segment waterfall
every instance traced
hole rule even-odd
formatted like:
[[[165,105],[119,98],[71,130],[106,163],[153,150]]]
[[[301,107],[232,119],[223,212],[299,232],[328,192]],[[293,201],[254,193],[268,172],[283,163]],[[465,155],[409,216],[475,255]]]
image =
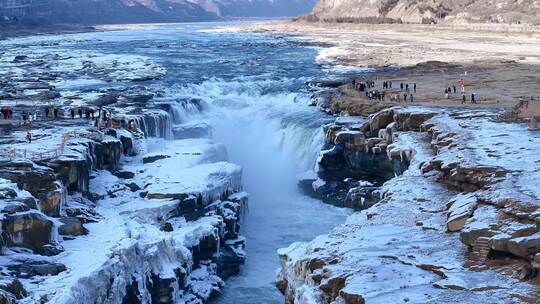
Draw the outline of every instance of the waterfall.
[[[173,120],[170,114],[163,110],[152,110],[145,113],[141,115],[134,115],[129,117],[129,119],[133,119],[136,123],[140,130],[144,133],[146,137],[156,137],[168,139],[172,139],[172,128]]]

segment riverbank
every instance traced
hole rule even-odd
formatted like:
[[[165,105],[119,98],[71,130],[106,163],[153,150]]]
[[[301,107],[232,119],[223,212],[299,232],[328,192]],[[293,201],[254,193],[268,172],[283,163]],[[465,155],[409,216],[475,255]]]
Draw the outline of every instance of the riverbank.
[[[210,139],[210,127],[202,121],[191,123],[190,118],[205,109],[201,100],[156,100],[159,93],[144,82],[161,80],[169,73],[164,66],[146,56],[104,53],[88,48],[66,51],[66,45],[77,45],[93,38],[75,36],[42,36],[2,42],[0,95],[3,110],[11,109],[13,117],[2,120],[0,147],[0,206],[2,237],[0,299],[6,303],[99,303],[174,303],[184,301],[201,303],[216,295],[224,285],[223,279],[235,273],[245,258],[244,239],[239,233],[241,217],[247,207],[247,194],[242,191],[242,169],[229,161],[224,146]]]
[[[312,24],[299,22],[282,22],[250,25],[233,29],[281,34],[290,34],[319,43],[331,44],[330,48],[321,50],[318,57],[320,64],[332,63],[352,67],[348,81],[333,83],[327,92],[314,94],[312,103],[327,113],[340,116],[335,123],[324,126],[326,144],[320,154],[316,174],[307,174],[300,184],[312,194],[335,203],[336,196],[342,204],[365,210],[349,216],[347,223],[309,242],[296,243],[279,251],[281,266],[277,284],[289,303],[386,303],[399,301],[417,303],[467,303],[472,302],[535,303],[538,296],[538,232],[536,215],[540,206],[540,194],[531,188],[540,171],[536,154],[540,146],[538,131],[529,131],[525,123],[498,123],[508,112],[519,111],[515,119],[540,115],[525,108],[516,108],[521,99],[539,103],[538,53],[528,50],[538,50],[538,29],[511,28],[459,28],[401,25]],[[388,94],[385,100],[370,100],[366,94],[354,88],[352,81],[374,81],[374,90]],[[388,180],[381,185],[359,180],[360,177],[387,176]],[[405,102],[403,94],[414,94],[414,102]],[[465,83],[465,94],[461,93],[458,83],[462,78]],[[354,67],[372,67],[376,69],[355,72]],[[393,81],[393,88],[383,88],[384,81]],[[400,94],[401,102],[388,98]],[[470,103],[473,92],[477,103]],[[448,88],[452,89],[447,97],[444,90]]]
[[[4,23],[0,23],[0,40],[11,38],[39,35],[69,34],[88,32],[97,31],[96,27],[92,26],[72,24],[51,24],[31,25],[27,25],[18,23],[10,24]]]
[[[540,37],[540,27],[480,24],[457,26],[370,24],[345,24],[298,22],[287,21],[285,22],[266,22],[233,27],[228,30],[295,35],[316,43],[330,45],[319,52],[318,59],[320,64],[330,63],[350,67],[372,67],[377,69],[375,73],[365,73],[359,80],[380,80],[392,81],[396,90],[401,83],[408,84],[412,87],[415,82],[420,89],[414,95],[414,101],[420,104],[435,106],[452,106],[478,108],[501,108],[511,109],[522,99],[540,99],[540,45],[537,41]],[[338,110],[347,109],[351,110],[351,104],[365,102],[365,98],[345,87],[340,98],[342,105],[337,103]],[[461,78],[465,81],[466,104],[462,105],[462,94],[458,83]],[[444,89],[457,87],[457,94],[450,94],[449,100],[444,93]],[[471,93],[476,95],[477,104],[471,105]],[[540,113],[532,113],[528,116],[540,115]]]

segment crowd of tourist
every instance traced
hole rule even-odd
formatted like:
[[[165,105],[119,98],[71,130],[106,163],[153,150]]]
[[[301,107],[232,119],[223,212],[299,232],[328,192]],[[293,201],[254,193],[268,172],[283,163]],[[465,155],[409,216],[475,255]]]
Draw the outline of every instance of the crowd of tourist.
[[[365,93],[367,99],[375,101],[386,101],[387,96],[391,102],[409,102],[411,103],[415,101],[415,95],[417,92],[417,83],[412,83],[400,82],[399,87],[393,88],[394,83],[390,80],[386,80],[382,82],[382,90],[376,88],[377,86],[375,80],[353,80],[353,86],[356,91]],[[444,97],[449,100],[453,95],[455,96],[461,94],[461,103],[465,105],[468,101],[465,92],[465,83],[463,79],[460,79],[457,83],[450,85],[444,89]],[[478,98],[475,93],[471,93],[469,98],[470,104],[478,104]]]
[[[402,100],[405,102],[414,102],[414,97],[413,93],[417,93],[417,84],[415,83],[410,84],[401,82],[399,88],[399,92],[397,89],[393,90],[393,82],[389,80],[390,81],[382,81],[382,90],[376,89],[376,82],[373,80],[364,80],[360,81],[356,80],[353,80],[353,86],[356,90],[360,92],[364,92],[366,96],[369,100],[380,101],[386,101],[387,95],[391,101],[401,102]]]

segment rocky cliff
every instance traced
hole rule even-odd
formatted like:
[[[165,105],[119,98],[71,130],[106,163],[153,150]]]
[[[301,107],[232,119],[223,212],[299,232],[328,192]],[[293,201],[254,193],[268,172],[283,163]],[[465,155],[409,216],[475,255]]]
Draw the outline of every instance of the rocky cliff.
[[[5,52],[0,53],[1,69],[0,95],[4,106],[13,108],[17,120],[4,119],[1,126],[0,153],[0,303],[203,303],[223,287],[223,278],[236,272],[244,259],[244,239],[239,232],[241,216],[247,203],[247,195],[241,191],[241,168],[227,161],[227,154],[223,145],[210,141],[210,126],[202,122],[189,123],[187,117],[204,109],[199,99],[155,101],[154,97],[160,93],[144,86],[144,80],[158,79],[166,74],[165,68],[150,59],[137,56],[105,54],[91,51],[63,53],[49,52],[38,54],[37,49],[56,44],[37,40],[4,45]],[[115,87],[74,90],[54,84],[89,80],[108,80]],[[19,121],[21,114],[31,112],[40,118],[29,123]],[[58,117],[53,118],[53,111],[44,111],[56,104]],[[33,98],[49,99],[49,103],[32,103]],[[33,135],[31,143],[24,139],[28,132]]]
[[[361,22],[380,23],[384,22],[427,23],[447,22],[452,23],[475,22],[514,23],[536,24],[540,22],[538,16],[540,12],[540,0],[527,0],[523,1],[513,0],[474,0],[470,1],[462,0],[440,0],[428,1],[406,0],[320,0],[311,13],[303,17],[304,20],[319,21],[348,22]]]

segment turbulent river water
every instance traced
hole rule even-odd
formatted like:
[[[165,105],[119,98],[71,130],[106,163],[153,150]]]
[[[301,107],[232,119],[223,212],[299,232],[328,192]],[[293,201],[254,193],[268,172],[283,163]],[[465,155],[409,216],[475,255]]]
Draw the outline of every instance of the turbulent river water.
[[[183,120],[206,121],[212,125],[214,139],[225,144],[231,161],[242,166],[244,190],[250,194],[249,211],[244,220],[242,233],[247,239],[247,260],[239,275],[229,278],[221,295],[214,299],[212,303],[283,303],[283,297],[274,285],[276,271],[279,266],[277,249],[298,241],[309,240],[343,222],[349,211],[329,206],[300,194],[296,184],[296,175],[314,167],[317,154],[322,144],[321,126],[332,118],[307,105],[310,94],[305,83],[312,79],[332,76],[336,71],[316,64],[317,48],[294,38],[261,34],[231,33],[213,30],[218,24],[188,24],[164,25],[117,31],[77,34],[77,42],[59,39],[60,47],[65,50],[89,50],[104,53],[148,56],[167,70],[166,76],[159,80],[147,81],[139,84],[164,92],[160,98],[170,100],[201,99],[206,109],[200,113],[184,114]],[[82,83],[76,89],[92,88],[118,85],[103,83]]]

